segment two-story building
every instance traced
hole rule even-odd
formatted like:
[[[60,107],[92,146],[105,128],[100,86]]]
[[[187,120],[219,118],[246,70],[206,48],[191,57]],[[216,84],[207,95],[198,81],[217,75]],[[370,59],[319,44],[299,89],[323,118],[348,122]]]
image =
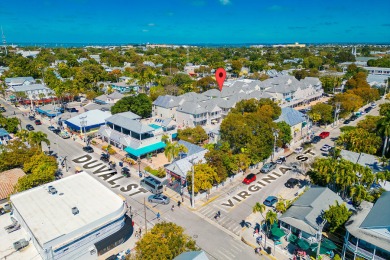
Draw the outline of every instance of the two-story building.
[[[375,204],[363,201],[356,211],[345,224],[346,232],[342,255],[344,259],[356,259],[357,257],[365,259],[374,259],[381,260],[390,259],[390,192],[384,192]]]
[[[105,125],[100,127],[98,134],[103,140],[126,151],[131,158],[139,158],[151,153],[162,151],[166,145],[162,140],[163,135],[167,135],[171,138],[175,138],[177,134],[176,122],[169,119],[148,119],[145,121],[141,121],[139,116],[131,112],[126,112],[122,113],[119,113],[105,119]],[[155,120],[152,122],[149,120]]]
[[[98,104],[104,105],[105,104],[114,104],[119,100],[125,96],[119,92],[115,91],[114,92],[108,95],[105,94],[94,98],[94,102]]]
[[[6,86],[10,87],[17,86],[28,85],[33,84],[35,83],[35,79],[32,77],[15,77],[13,78],[5,78],[5,82]]]
[[[42,84],[30,84],[26,85],[18,85],[9,87],[6,91],[10,98],[11,100],[13,95],[14,98],[18,95],[15,93],[24,93],[29,100],[41,100],[42,98],[47,99],[53,97],[55,94],[53,90]]]

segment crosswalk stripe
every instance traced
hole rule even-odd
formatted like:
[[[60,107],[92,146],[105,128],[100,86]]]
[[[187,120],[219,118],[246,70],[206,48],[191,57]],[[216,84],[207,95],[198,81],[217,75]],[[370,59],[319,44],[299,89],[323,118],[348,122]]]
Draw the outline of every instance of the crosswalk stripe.
[[[223,260],[224,259],[229,259],[233,260],[235,258],[232,258],[223,253],[222,251],[218,250],[217,253],[224,256]]]

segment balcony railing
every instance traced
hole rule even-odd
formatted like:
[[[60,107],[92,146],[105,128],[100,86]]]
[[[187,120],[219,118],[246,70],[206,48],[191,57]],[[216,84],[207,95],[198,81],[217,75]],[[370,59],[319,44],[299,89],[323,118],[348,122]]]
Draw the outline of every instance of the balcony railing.
[[[195,116],[193,121],[198,122],[205,120],[207,120],[207,117],[205,116],[203,117],[201,117],[195,118]]]
[[[385,259],[376,255],[375,256],[373,259],[373,253],[372,253],[361,248],[357,247],[356,254],[363,257],[370,259],[381,260],[385,260]],[[348,247],[350,251],[355,252],[356,246],[357,245],[355,245],[349,241],[348,240],[347,247]]]

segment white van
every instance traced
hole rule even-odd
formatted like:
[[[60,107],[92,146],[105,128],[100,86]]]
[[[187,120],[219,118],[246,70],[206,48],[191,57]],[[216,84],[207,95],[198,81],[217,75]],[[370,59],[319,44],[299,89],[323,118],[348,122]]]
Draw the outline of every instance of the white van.
[[[163,193],[163,187],[162,183],[158,180],[157,180],[150,176],[148,176],[141,180],[141,186],[148,190],[149,191],[154,194],[159,194]]]

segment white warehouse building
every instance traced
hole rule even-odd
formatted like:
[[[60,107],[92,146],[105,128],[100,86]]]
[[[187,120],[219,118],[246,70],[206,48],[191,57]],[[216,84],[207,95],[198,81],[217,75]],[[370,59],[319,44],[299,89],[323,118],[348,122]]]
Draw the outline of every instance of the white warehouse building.
[[[133,228],[131,219],[126,214],[128,205],[120,197],[86,173],[81,173],[10,196],[10,200],[13,206],[12,216],[28,234],[27,239],[33,244],[43,259],[96,259],[102,254],[122,243],[132,235]]]

